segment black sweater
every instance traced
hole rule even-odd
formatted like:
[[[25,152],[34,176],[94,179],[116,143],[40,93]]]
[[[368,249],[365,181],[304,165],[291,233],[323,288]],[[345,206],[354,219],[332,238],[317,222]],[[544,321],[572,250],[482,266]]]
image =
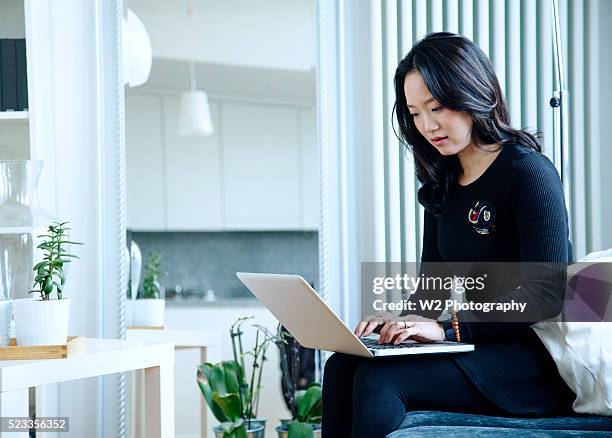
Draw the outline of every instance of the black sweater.
[[[474,182],[466,186],[457,186],[442,215],[436,217],[425,213],[422,262],[445,262],[451,271],[454,262],[484,263],[491,262],[552,262],[566,264],[572,260],[571,245],[568,238],[568,223],[561,181],[554,166],[546,156],[520,145],[506,145],[486,171]],[[459,311],[458,315],[462,341],[477,345],[474,352],[450,356],[489,399],[510,413],[530,415],[546,415],[567,408],[571,393],[560,377],[553,361],[537,336],[529,327],[530,323],[471,322],[466,313]],[[564,278],[551,276],[544,282],[536,271],[527,269],[520,277],[505,276],[506,281],[496,282],[496,290],[487,292],[488,297],[494,296],[496,302],[514,299],[547,304],[539,307],[547,310],[537,320],[553,316],[559,312],[564,290]],[[537,263],[528,263],[524,266],[537,266]]]

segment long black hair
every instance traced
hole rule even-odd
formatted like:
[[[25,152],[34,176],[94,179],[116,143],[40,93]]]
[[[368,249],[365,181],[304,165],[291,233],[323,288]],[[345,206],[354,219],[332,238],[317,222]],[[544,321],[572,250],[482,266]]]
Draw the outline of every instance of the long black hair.
[[[463,171],[457,155],[443,156],[419,132],[408,109],[404,89],[404,82],[407,74],[416,71],[420,73],[431,95],[443,106],[450,109],[469,113],[473,120],[471,139],[475,146],[494,144],[525,146],[541,152],[539,141],[535,135],[525,131],[513,129],[510,125],[509,115],[503,95],[492,65],[486,55],[475,43],[463,36],[447,32],[429,33],[414,46],[398,65],[394,78],[396,99],[394,109],[399,125],[399,138],[413,154],[417,177],[422,185],[418,192],[418,201],[430,212],[435,215],[441,214],[450,195]]]

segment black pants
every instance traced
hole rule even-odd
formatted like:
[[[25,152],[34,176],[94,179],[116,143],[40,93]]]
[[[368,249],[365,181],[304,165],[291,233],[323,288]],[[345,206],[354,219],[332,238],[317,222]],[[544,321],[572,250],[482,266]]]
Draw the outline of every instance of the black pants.
[[[448,355],[438,355],[408,356],[370,359],[336,353],[326,362],[323,385],[323,411],[322,432],[323,438],[365,437],[369,438],[384,437],[399,427],[403,420],[407,411],[422,410],[433,410],[455,412],[478,413],[487,415],[504,415],[503,411],[483,396]]]

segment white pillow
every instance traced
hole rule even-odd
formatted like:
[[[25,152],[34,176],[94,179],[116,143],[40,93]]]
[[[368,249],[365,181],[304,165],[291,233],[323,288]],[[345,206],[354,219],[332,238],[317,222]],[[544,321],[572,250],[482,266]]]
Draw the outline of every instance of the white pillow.
[[[612,322],[559,322],[558,320],[536,323],[532,327],[548,350],[556,364],[560,374],[566,383],[576,394],[576,398],[573,404],[573,410],[578,413],[602,415],[612,415]],[[612,257],[606,257],[612,250],[608,250],[595,254],[590,254],[580,262],[599,263],[603,262],[612,263]]]

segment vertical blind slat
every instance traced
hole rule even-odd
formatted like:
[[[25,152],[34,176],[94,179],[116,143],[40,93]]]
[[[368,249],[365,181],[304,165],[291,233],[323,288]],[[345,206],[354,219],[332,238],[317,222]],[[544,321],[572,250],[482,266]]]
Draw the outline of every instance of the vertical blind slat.
[[[444,9],[444,30],[450,32],[456,33],[459,32],[459,5],[457,0],[445,0]]]
[[[397,10],[396,3],[392,1],[383,2],[382,10],[383,56],[383,73],[384,95],[383,99],[384,111],[384,141],[386,177],[385,184],[386,188],[385,205],[385,212],[387,229],[386,238],[387,255],[385,259],[389,262],[396,262],[400,260],[401,254],[401,242],[402,236],[400,224],[401,219],[400,208],[400,181],[399,164],[400,160],[399,147],[392,130],[391,125],[386,121],[391,119],[391,110],[394,100],[394,92],[392,80],[394,70],[397,63]]]
[[[413,262],[417,260],[419,251],[418,244],[420,237],[420,225],[416,220],[415,212],[418,204],[416,197],[417,183],[414,169],[414,165],[408,153],[400,160],[401,224],[402,229],[401,250],[401,260],[407,262]],[[398,51],[398,59],[404,57],[410,49],[414,43],[413,18],[413,0],[400,0],[398,11]]]
[[[570,5],[568,29],[568,58],[566,62],[568,66],[568,87],[572,92],[570,96],[571,107],[570,123],[571,153],[570,157],[572,168],[572,183],[571,204],[573,212],[573,234],[576,251],[580,254],[586,253],[586,214],[587,208],[584,183],[585,179],[585,149],[584,134],[585,130],[584,109],[584,88],[585,79],[584,68],[585,64],[584,53],[583,3],[574,1]]]
[[[536,131],[538,124],[538,119],[537,110],[538,106],[537,93],[538,86],[537,77],[538,64],[537,55],[537,34],[536,30],[537,24],[537,3],[532,0],[522,0],[521,5],[521,51],[522,55],[521,64],[521,75],[522,79],[521,90],[521,127]]]
[[[553,153],[554,131],[553,122],[553,112],[548,104],[554,90],[553,69],[553,52],[551,6],[550,7],[551,0],[538,0],[538,62],[539,66],[538,71],[538,127],[541,131],[543,135],[543,151],[548,157],[552,159]]]
[[[520,40],[522,36],[520,17],[520,0],[506,0],[506,31],[505,35],[506,47],[506,54],[505,58],[506,66],[507,100],[509,105],[509,109],[511,122],[514,127],[521,127],[523,123],[521,115],[521,109],[522,105],[521,98],[521,88],[524,84],[524,78],[521,77],[521,61]]]
[[[459,13],[460,17],[459,23],[459,32],[464,35],[468,38],[474,40],[474,20],[475,16],[474,5],[474,0],[461,0]]]
[[[436,32],[443,31],[443,25],[444,27],[443,18],[443,0],[429,0],[430,7],[428,13],[429,11],[428,27],[427,32]]]
[[[426,0],[415,0],[413,4],[413,28],[414,32],[413,39],[415,42],[423,37],[427,32],[428,9]]]
[[[503,92],[507,97],[506,76],[506,58],[505,42],[506,38],[505,19],[505,0],[491,0],[489,12],[489,18],[491,23],[490,34],[490,57],[498,77]]]
[[[489,0],[475,0],[475,23],[474,27],[475,31],[475,41],[488,57],[490,57],[489,18],[490,14],[489,7]]]

